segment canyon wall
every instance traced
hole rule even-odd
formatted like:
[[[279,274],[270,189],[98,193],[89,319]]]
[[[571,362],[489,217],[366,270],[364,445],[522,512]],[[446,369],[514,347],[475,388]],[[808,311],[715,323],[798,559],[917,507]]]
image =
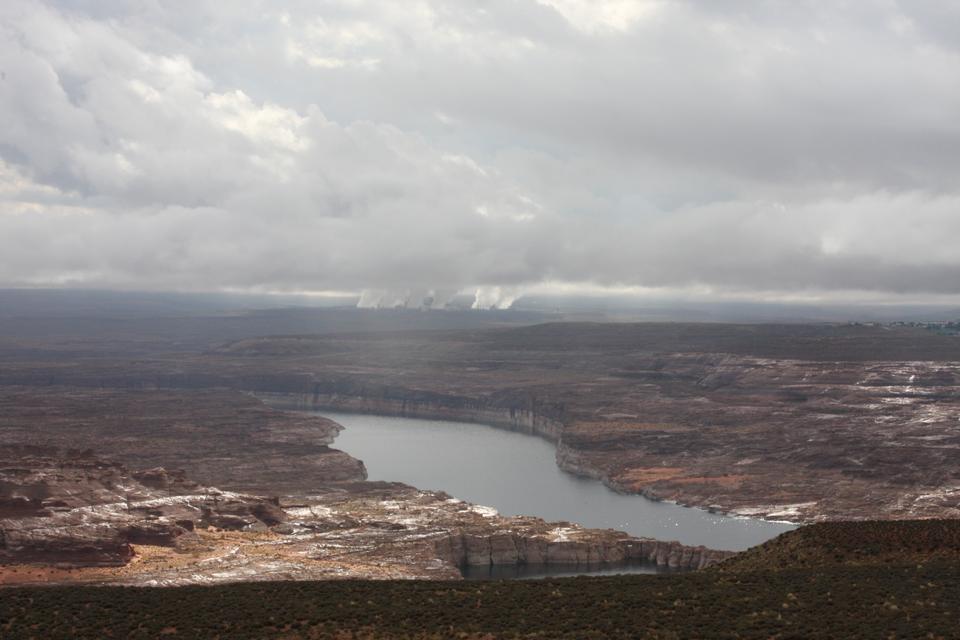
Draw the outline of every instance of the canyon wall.
[[[333,383],[316,383],[311,393],[269,392],[254,393],[274,406],[316,410],[324,409],[343,412],[479,423],[539,436],[555,442],[559,441],[563,427],[559,408],[539,405],[529,395],[517,393],[494,394],[488,397],[469,397],[409,390],[398,387],[355,388]]]
[[[513,565],[524,564],[571,564],[593,566],[602,564],[621,565],[631,561],[640,561],[676,569],[701,569],[733,556],[734,552],[714,550],[701,546],[686,546],[674,541],[665,541],[614,536],[607,537],[599,536],[583,539],[551,539],[542,536],[525,536],[507,532],[501,532],[491,535],[464,533],[444,537],[436,542],[437,553],[442,559],[459,566]]]

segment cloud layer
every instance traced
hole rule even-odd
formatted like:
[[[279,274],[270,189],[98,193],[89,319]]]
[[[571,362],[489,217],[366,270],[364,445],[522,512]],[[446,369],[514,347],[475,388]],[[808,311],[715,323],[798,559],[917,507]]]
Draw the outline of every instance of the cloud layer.
[[[518,0],[459,1],[195,2],[73,0],[53,3],[6,0],[0,7],[0,286],[69,285],[164,289],[368,291],[367,301],[413,292],[442,299],[461,289],[477,289],[485,305],[546,282],[595,287],[695,288],[748,295],[795,292],[960,295],[960,11],[953,2],[770,2]]]

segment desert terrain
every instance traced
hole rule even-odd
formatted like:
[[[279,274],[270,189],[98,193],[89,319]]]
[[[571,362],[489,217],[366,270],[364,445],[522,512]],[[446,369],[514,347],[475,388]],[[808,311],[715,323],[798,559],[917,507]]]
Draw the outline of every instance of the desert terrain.
[[[692,569],[715,562],[724,554],[529,518],[505,518],[439,494],[397,484],[365,482],[364,463],[335,448],[339,424],[291,409],[312,408],[480,422],[530,433],[555,442],[558,466],[623,491],[729,513],[794,521],[954,517],[960,514],[960,399],[958,395],[958,339],[917,327],[817,324],[771,325],[537,322],[543,317],[476,316],[465,329],[438,312],[335,310],[292,311],[160,318],[0,317],[0,444],[13,451],[28,445],[39,447],[29,458],[9,453],[2,472],[5,582],[51,581],[158,584],[276,578],[377,577],[456,578],[463,563],[616,562],[638,558]],[[50,479],[49,468],[72,470],[78,460],[112,469],[112,488],[61,499],[64,470]],[[90,543],[94,561],[72,553],[65,530]],[[231,505],[220,525],[211,520],[210,500]],[[39,475],[40,494],[17,479]],[[152,488],[136,475],[152,473],[164,481]],[[270,505],[270,518],[251,515],[254,505]],[[98,488],[102,480],[85,471],[84,482]],[[129,532],[162,528],[147,538]]]

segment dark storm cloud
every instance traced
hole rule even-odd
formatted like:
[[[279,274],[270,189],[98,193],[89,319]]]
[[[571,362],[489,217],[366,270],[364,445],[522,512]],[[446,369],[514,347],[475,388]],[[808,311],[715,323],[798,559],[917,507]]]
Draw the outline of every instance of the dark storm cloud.
[[[960,12],[950,2],[674,2],[603,0],[361,2],[33,2],[8,0],[0,11],[0,285],[63,284],[184,289],[375,290],[386,296],[480,288],[492,302],[541,283],[749,292],[960,293],[960,117]]]

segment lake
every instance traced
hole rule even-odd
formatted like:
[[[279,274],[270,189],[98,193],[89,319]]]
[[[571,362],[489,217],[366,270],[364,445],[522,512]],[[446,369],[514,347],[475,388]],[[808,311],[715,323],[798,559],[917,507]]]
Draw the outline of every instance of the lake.
[[[732,517],[613,491],[600,482],[566,473],[556,465],[554,444],[539,437],[478,424],[315,411],[345,426],[333,445],[366,463],[370,480],[399,481],[423,489],[442,490],[459,499],[497,509],[501,514],[537,516],[549,521],[565,520],[592,528],[613,528],[634,535],[728,550],[744,550],[795,527],[787,523]]]

